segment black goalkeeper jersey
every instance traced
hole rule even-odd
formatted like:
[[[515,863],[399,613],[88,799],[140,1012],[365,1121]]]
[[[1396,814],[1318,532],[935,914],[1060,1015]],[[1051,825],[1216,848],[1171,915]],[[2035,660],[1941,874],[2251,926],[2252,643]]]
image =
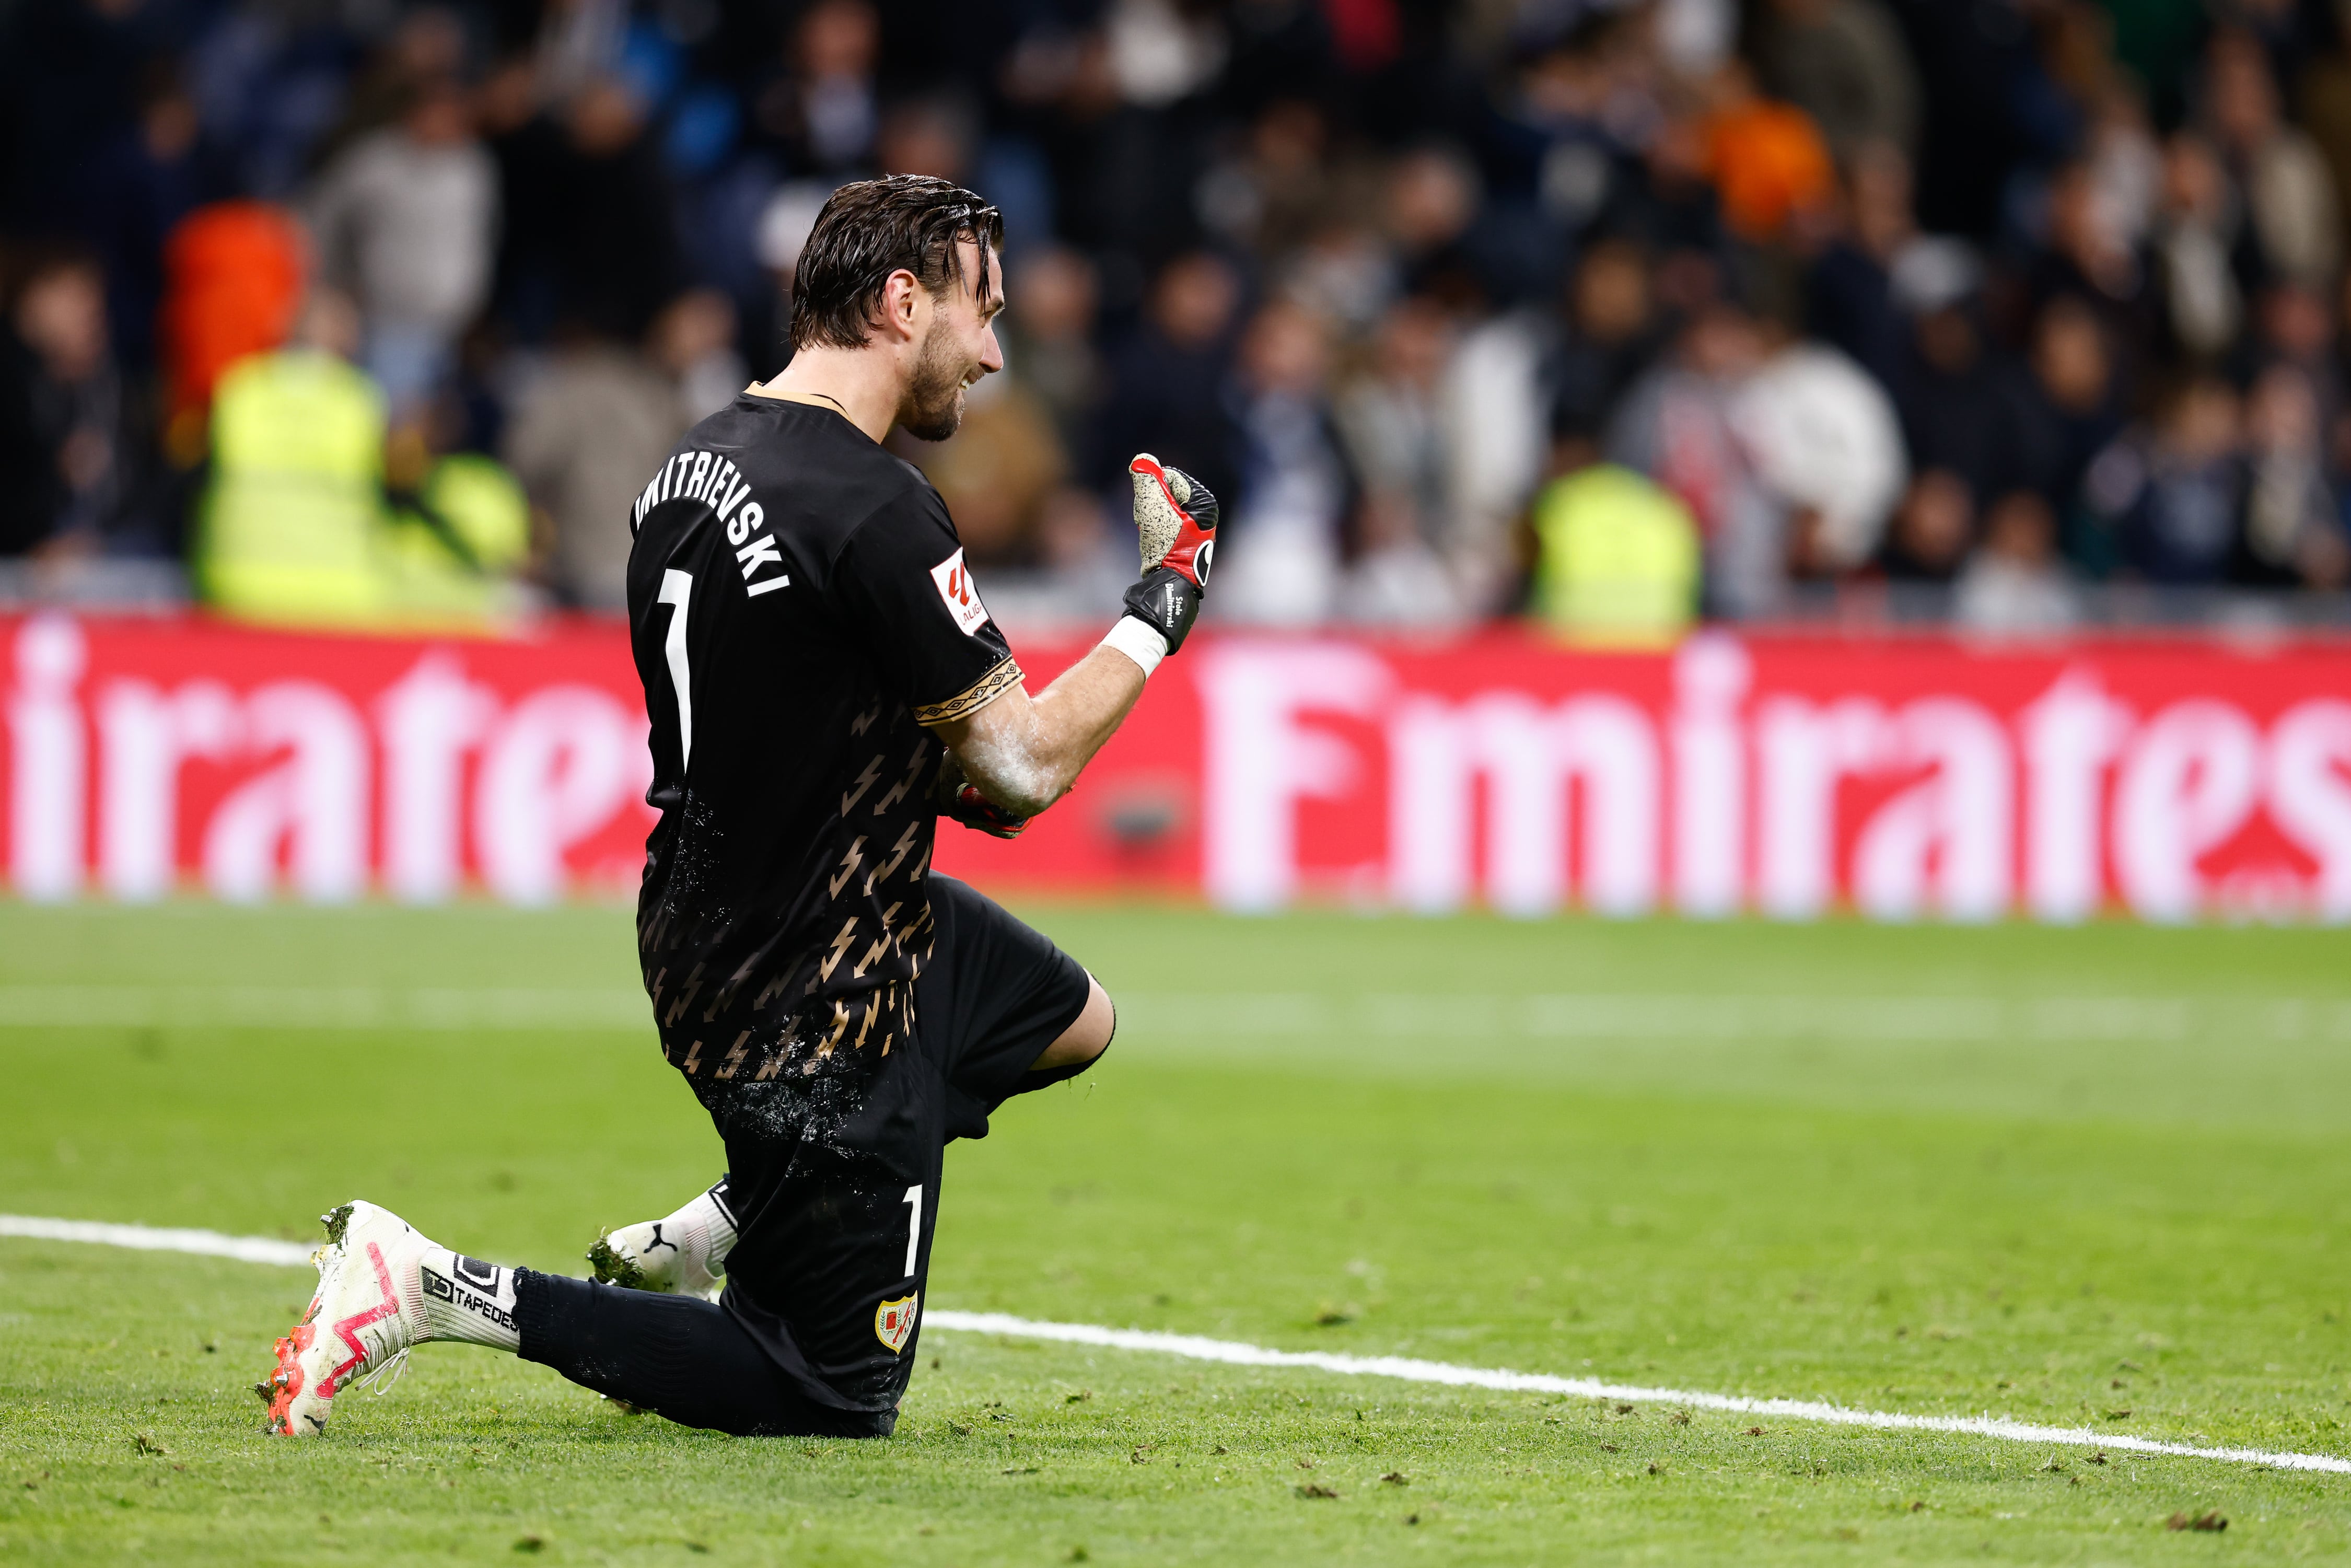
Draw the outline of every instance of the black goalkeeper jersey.
[[[821,1105],[851,1115],[912,1040],[913,981],[930,954],[934,930],[926,887],[936,821],[933,793],[946,748],[922,727],[973,713],[1019,680],[1020,672],[972,584],[944,502],[917,469],[890,455],[833,410],[747,393],[693,429],[634,503],[628,590],[632,652],[649,712],[657,825],[649,837],[638,915],[640,956],[665,1055],[705,1096],[754,1084],[778,1120],[805,1126]]]

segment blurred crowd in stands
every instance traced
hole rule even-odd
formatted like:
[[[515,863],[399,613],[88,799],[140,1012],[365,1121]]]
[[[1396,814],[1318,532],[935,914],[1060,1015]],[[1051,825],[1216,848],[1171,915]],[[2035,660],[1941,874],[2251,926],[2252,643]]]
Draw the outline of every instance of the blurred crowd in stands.
[[[1981,632],[2036,632],[2184,603],[2350,620],[2351,385],[2344,258],[2351,168],[2351,0],[0,0],[0,547],[24,592],[195,592],[241,614],[351,624],[495,620],[534,603],[606,609],[622,601],[628,502],[686,426],[777,369],[797,249],[832,186],[879,171],[940,174],[974,185],[1007,214],[1007,371],[975,389],[962,435],[903,449],[942,489],[1002,617],[1106,615],[1134,569],[1122,469],[1139,449],[1188,467],[1226,498],[1229,530],[1209,612],[1228,624],[1437,629],[1530,612],[1603,639],[1668,635],[1688,618],[1951,616]]]

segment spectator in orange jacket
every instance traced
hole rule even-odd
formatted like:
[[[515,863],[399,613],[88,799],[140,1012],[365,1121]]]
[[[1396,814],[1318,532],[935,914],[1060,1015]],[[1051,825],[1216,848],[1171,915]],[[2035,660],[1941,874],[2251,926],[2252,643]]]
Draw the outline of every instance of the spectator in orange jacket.
[[[1749,66],[1735,60],[1721,68],[1711,85],[1712,109],[1705,123],[1706,160],[1728,226],[1746,239],[1763,241],[1778,237],[1792,217],[1825,209],[1834,194],[1834,171],[1828,151],[1812,120],[1799,108],[1762,98]]]
[[[254,201],[230,201],[201,207],[182,222],[165,241],[165,288],[158,324],[172,410],[168,438],[173,455],[190,466],[204,447],[203,418],[219,376],[237,359],[279,347],[288,338],[306,290],[308,252],[301,232],[290,215],[273,204]]]

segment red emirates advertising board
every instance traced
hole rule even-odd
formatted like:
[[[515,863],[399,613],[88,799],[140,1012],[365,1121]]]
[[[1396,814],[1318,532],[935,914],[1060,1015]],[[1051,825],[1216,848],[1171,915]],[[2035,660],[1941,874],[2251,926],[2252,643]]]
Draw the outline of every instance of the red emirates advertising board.
[[[2118,638],[1993,649],[1946,639],[1703,634],[1667,654],[1582,654],[1514,630],[1443,643],[1203,634],[1155,674],[1138,709],[1064,801],[1009,844],[943,825],[937,864],[995,892],[1196,897],[1246,912],[1306,900],[1422,911],[1756,914],[1798,920],[1847,908],[1875,918],[2351,919],[2351,643]],[[0,621],[0,860],[17,896],[434,901],[474,892],[520,904],[632,889],[650,817],[644,710],[621,625],[579,619],[506,641],[362,638],[257,632],[196,618],[87,619],[51,614]],[[1033,691],[1087,649],[1086,642],[1014,640]]]

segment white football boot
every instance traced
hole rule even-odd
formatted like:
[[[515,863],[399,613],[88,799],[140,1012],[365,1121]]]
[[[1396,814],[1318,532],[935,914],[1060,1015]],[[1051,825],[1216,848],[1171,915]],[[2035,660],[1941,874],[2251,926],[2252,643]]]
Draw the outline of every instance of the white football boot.
[[[313,1257],[320,1273],[316,1292],[299,1322],[276,1345],[277,1365],[256,1390],[268,1406],[266,1434],[312,1437],[324,1432],[333,1400],[351,1385],[402,1357],[413,1345],[427,1338],[422,1277],[422,1260],[434,1246],[395,1215],[371,1203],[355,1200],[321,1216],[329,1239]]]
[[[597,1281],[624,1288],[663,1293],[687,1294],[716,1301],[724,1289],[725,1260],[736,1241],[737,1228],[723,1180],[664,1219],[643,1222],[605,1232],[590,1249],[586,1257]]]

